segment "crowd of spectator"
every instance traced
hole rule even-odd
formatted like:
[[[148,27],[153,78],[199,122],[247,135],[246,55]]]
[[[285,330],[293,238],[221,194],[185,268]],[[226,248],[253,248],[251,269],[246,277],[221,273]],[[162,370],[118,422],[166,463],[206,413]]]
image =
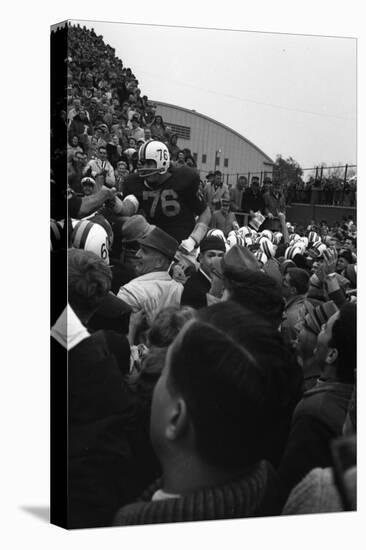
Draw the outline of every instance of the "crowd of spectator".
[[[306,182],[301,178],[286,184],[285,189],[286,199],[288,204],[297,203],[302,203],[317,204],[335,206],[342,206],[355,207],[357,198],[357,177],[353,177],[346,179],[337,176],[331,175],[320,178],[310,177]]]
[[[197,173],[190,151],[181,151],[174,136],[146,96],[142,96],[135,76],[93,30],[69,26],[68,111],[62,116],[68,133],[69,218],[51,220],[51,245],[53,262],[68,261],[68,305],[51,320],[54,344],[68,350],[69,416],[69,524],[72,528],[222,519],[354,510],[356,506],[356,465],[355,460],[356,404],[357,226],[349,216],[333,226],[311,219],[306,228],[286,219],[284,189],[267,179],[261,189],[258,178],[240,178],[233,189],[224,184],[220,170],[208,175],[197,190],[211,216],[195,243],[188,231],[180,244],[169,231],[149,222],[134,195],[123,192],[138,168],[138,149],[151,137],[167,145],[173,169],[195,180]],[[343,469],[339,469],[339,446],[347,446],[349,460]],[[235,211],[249,214],[245,224],[235,217]],[[195,244],[188,250],[181,245],[190,240]],[[70,242],[61,240],[66,228]]]

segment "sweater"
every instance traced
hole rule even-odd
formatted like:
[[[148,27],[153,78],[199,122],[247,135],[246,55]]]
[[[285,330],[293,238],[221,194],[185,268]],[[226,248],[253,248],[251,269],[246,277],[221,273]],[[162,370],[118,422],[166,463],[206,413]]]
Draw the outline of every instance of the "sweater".
[[[282,481],[288,492],[311,470],[317,467],[324,468],[329,467],[332,462],[330,447],[330,443],[333,439],[342,435],[342,430],[348,408],[348,404],[353,391],[354,385],[319,379],[314,387],[304,393],[302,400],[298,403],[293,416],[291,430],[285,451],[278,470]]]
[[[269,516],[280,514],[284,501],[283,493],[277,476],[271,465],[267,461],[262,461],[240,478],[216,487],[207,487],[177,498],[171,498],[160,500],[151,500],[155,492],[163,487],[161,478],[148,489],[142,497],[141,501],[125,506],[118,511],[114,521],[114,525],[133,525],[190,521],[199,521]]]

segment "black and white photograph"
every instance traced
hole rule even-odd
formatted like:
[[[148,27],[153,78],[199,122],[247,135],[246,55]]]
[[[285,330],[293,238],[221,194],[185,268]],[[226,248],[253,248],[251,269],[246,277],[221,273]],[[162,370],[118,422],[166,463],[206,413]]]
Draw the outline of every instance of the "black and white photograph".
[[[51,103],[51,264],[56,285],[64,267],[67,284],[52,303],[52,353],[67,359],[67,404],[60,410],[60,365],[51,380],[55,398],[55,426],[61,438],[54,441],[51,477],[60,473],[59,450],[64,430],[67,443],[67,467],[51,486],[51,522],[70,528],[121,526],[356,511],[356,429],[357,189],[356,129],[356,38],[351,38],[69,20],[51,29]],[[187,58],[187,43],[199,55]],[[130,48],[133,41],[145,47]]]
[[[269,548],[293,549],[362,547],[364,484],[362,432],[362,352],[362,245],[364,221],[358,206],[362,205],[364,61],[362,11],[357,3],[267,1],[210,3],[141,0],[137,3],[62,2],[46,5],[36,0],[31,4],[9,3],[3,31],[3,187],[12,197],[3,200],[3,311],[2,366],[6,375],[2,397],[2,545],[6,548],[139,548]],[[16,301],[14,289],[22,291],[21,300]]]

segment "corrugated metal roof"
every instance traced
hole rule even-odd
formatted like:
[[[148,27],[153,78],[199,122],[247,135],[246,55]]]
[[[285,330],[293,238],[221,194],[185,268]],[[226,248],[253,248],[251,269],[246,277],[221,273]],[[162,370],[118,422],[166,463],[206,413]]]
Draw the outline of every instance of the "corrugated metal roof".
[[[186,112],[204,119],[214,123],[220,126],[226,130],[237,136],[254,148],[264,156],[268,159],[268,164],[273,166],[274,161],[256,145],[239,133],[231,128],[220,122],[208,116],[191,109],[189,109],[172,104],[164,102],[153,100],[149,100],[153,103],[164,106],[169,107]]]

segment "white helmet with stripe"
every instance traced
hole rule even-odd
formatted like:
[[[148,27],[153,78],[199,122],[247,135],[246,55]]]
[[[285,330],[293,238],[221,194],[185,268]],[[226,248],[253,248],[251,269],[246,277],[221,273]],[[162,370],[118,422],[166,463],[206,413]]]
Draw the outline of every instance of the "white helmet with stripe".
[[[320,241],[318,241],[314,243],[312,247],[313,250],[316,250],[319,255],[319,256],[323,256],[324,252],[328,249],[327,248],[326,244],[325,244]]]
[[[292,245],[287,248],[285,252],[285,259],[291,259],[291,260],[298,254],[302,254],[302,251],[301,247],[296,245]]]
[[[244,237],[237,232],[233,231],[229,233],[227,240],[227,244],[231,247],[235,245],[239,245],[244,247],[246,246],[246,242],[245,237]]]
[[[299,234],[295,233],[293,233],[289,235],[289,242],[293,244],[294,243],[301,238]]]
[[[252,234],[252,229],[250,227],[246,226],[243,226],[239,228],[238,231],[239,234],[244,237],[248,235],[251,236]]]
[[[316,242],[321,242],[321,237],[314,231],[310,231],[308,235],[309,244],[310,243],[312,244]]]
[[[71,243],[73,248],[84,249],[95,253],[109,266],[108,235],[105,229],[100,225],[87,220],[81,220],[73,223],[73,230],[71,238]]]
[[[265,253],[260,249],[258,249],[254,254],[258,261],[262,263],[264,265],[268,261],[268,257],[267,257],[266,253]]]
[[[267,238],[262,236],[259,242],[261,251],[265,253],[267,258],[268,259],[269,259],[275,256],[275,247],[273,243]]]
[[[265,237],[271,241],[272,243],[274,239],[272,231],[266,229],[261,232],[261,237]]]
[[[170,155],[167,146],[162,142],[155,140],[150,140],[141,146],[138,152],[138,159],[141,166],[138,170],[139,177],[146,177],[158,174],[165,174],[168,170],[170,163]],[[155,165],[153,167],[149,161],[154,161]]]

